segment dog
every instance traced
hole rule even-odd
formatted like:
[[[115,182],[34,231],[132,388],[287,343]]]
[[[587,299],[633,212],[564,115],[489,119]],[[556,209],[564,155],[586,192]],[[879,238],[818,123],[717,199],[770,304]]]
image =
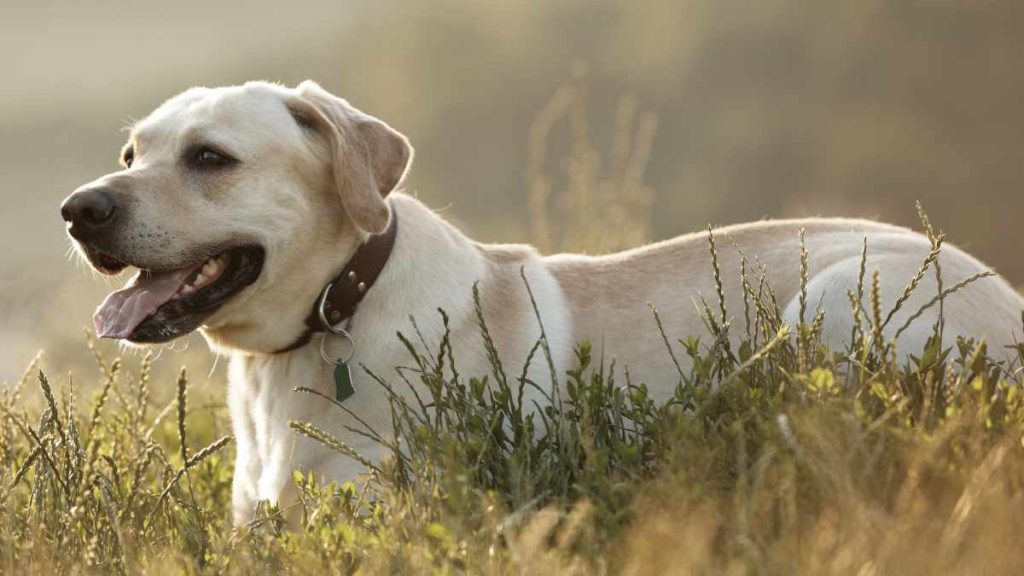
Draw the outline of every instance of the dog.
[[[399,191],[414,156],[406,136],[309,80],[293,88],[261,82],[222,88],[194,88],[172,98],[133,126],[120,158],[123,168],[78,188],[63,203],[60,210],[74,245],[95,269],[113,276],[130,266],[140,270],[124,288],[109,295],[94,315],[98,335],[140,344],[170,341],[199,329],[214,352],[230,356],[228,402],[237,449],[232,501],[235,523],[246,524],[261,499],[287,507],[296,499],[291,473],[298,468],[329,480],[352,481],[366,468],[291,430],[289,421],[309,422],[335,435],[374,462],[381,447],[347,429],[360,427],[352,413],[377,430],[390,429],[385,393],[361,367],[386,377],[410,360],[396,336],[414,318],[426,344],[436,345],[447,331],[437,310],[444,310],[460,374],[486,375],[489,363],[476,318],[473,291],[476,285],[486,324],[504,365],[522,367],[542,333],[550,350],[550,362],[531,362],[529,378],[552,386],[574,363],[574,345],[585,340],[630,370],[631,382],[646,382],[655,398],[668,398],[679,378],[649,305],[657,306],[668,339],[700,334],[706,329],[695,303],[701,295],[718,299],[706,232],[691,234],[611,255],[540,255],[532,246],[475,243],[412,196]],[[866,270],[881,269],[881,301],[892,306],[933,248],[929,239],[910,230],[866,220],[813,218],[744,224],[715,229],[723,297],[730,310],[743,310],[744,289],[738,273],[743,255],[762,263],[785,322],[796,325],[805,306],[824,309],[823,342],[840,351],[848,341],[853,322],[848,293],[857,286],[866,241]],[[945,335],[985,338],[994,351],[1016,343],[1024,301],[1001,277],[981,277],[944,301]],[[986,271],[988,267],[961,250],[945,244],[939,261],[948,284]],[[938,317],[938,306],[931,306],[900,336],[895,348],[900,356],[922,349]],[[930,273],[887,326],[886,338],[938,292]],[[350,415],[315,395],[292,391],[301,385],[342,400]],[[806,293],[801,307],[801,245],[808,250]],[[538,391],[529,390],[526,403],[546,401]]]

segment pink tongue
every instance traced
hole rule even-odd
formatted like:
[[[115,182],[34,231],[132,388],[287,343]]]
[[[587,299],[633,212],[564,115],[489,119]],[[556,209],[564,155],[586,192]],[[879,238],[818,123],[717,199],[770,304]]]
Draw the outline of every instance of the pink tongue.
[[[194,269],[189,268],[177,271],[152,273],[147,271],[141,271],[127,283],[125,287],[108,295],[94,313],[94,325],[98,336],[105,338],[128,338],[135,328],[163,304],[171,299]]]

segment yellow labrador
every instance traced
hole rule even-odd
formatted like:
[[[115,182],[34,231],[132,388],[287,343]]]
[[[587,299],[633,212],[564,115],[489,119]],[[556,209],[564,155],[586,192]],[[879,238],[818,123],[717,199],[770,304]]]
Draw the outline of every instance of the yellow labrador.
[[[139,343],[167,341],[199,329],[216,352],[230,355],[229,405],[238,449],[232,499],[236,522],[247,521],[261,498],[287,505],[292,500],[291,471],[298,467],[335,480],[353,479],[362,467],[289,430],[289,420],[311,422],[340,437],[374,460],[378,447],[345,430],[356,422],[321,398],[291,391],[303,385],[343,399],[346,406],[377,430],[388,430],[389,417],[382,391],[360,369],[346,373],[334,363],[342,359],[386,376],[409,359],[395,336],[415,316],[428,343],[437,344],[444,329],[436,309],[447,311],[460,372],[467,375],[487,373],[486,358],[474,317],[471,289],[478,282],[488,325],[506,366],[521,366],[541,332],[521,271],[532,289],[558,374],[571,366],[573,344],[586,339],[631,370],[632,381],[645,381],[663,398],[678,380],[647,303],[658,306],[670,338],[704,332],[694,299],[715,293],[705,233],[693,234],[608,256],[544,255],[525,245],[486,245],[472,241],[412,197],[396,192],[411,164],[412,149],[403,135],[309,81],[292,88],[257,82],[238,87],[191,89],[169,100],[134,127],[122,154],[123,168],[79,188],[63,203],[61,213],[80,252],[100,271],[113,275],[131,265],[140,272],[99,306],[94,320],[100,335]],[[805,229],[810,258],[809,301],[829,312],[823,329],[827,343],[841,349],[852,327],[846,292],[856,284],[863,240],[868,238],[868,269],[881,268],[883,301],[893,303],[930,249],[928,240],[909,230],[863,220],[811,219],[762,222],[718,229],[725,298],[733,311],[742,310],[738,251],[763,261],[787,321],[799,316],[799,229]],[[1002,278],[979,280],[949,298],[945,306],[947,334],[986,337],[995,348],[1014,342],[1024,302]],[[985,270],[983,263],[948,245],[941,256],[945,278],[955,281]],[[900,353],[919,348],[931,331],[935,307],[900,337]],[[937,291],[930,275],[891,324],[893,329]],[[535,362],[534,380],[550,382],[548,367]]]

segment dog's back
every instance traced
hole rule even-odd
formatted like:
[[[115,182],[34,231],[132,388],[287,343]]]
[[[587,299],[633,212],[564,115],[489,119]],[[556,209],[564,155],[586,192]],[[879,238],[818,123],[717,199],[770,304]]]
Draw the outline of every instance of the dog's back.
[[[849,292],[857,293],[864,248],[867,244],[865,267],[868,290],[874,270],[879,270],[882,303],[887,315],[932,250],[928,238],[907,229],[865,220],[837,219],[773,220],[726,227],[712,231],[730,335],[736,340],[746,333],[747,312],[764,270],[764,299],[774,297],[784,321],[793,325],[800,321],[801,261],[801,229],[807,254],[807,302],[804,319],[809,322],[819,306],[826,313],[822,339],[834,350],[843,350],[849,343],[853,319]],[[689,336],[710,337],[703,320],[703,297],[717,321],[721,321],[719,295],[708,232],[690,234],[629,251],[602,256],[554,255],[545,260],[560,283],[572,310],[573,340],[588,340],[598,352],[629,367],[633,382],[645,381],[657,390],[670,387],[679,379],[650,308],[656,307],[670,343]],[[944,299],[947,346],[956,335],[986,338],[993,353],[1019,340],[1024,300],[999,276],[978,279]],[[988,270],[985,265],[952,245],[944,244],[940,259],[944,289]],[[906,321],[940,292],[933,270],[929,270],[887,325],[884,334],[891,339]],[[939,306],[932,306],[902,332],[896,346],[899,354],[920,351],[937,318]],[[871,309],[867,295],[862,307]]]

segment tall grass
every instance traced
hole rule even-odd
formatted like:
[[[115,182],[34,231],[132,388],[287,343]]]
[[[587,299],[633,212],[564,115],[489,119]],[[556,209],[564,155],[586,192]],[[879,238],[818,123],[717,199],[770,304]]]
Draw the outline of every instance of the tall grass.
[[[1021,391],[1022,344],[1011,361],[993,360],[983,342],[959,339],[952,348],[940,347],[941,321],[927,346],[902,365],[879,335],[889,318],[865,269],[859,289],[872,310],[859,310],[860,295],[851,292],[852,311],[859,319],[847,350],[829,351],[820,343],[823,310],[793,328],[785,325],[763,274],[752,275],[742,268],[746,297],[742,335],[731,334],[733,313],[721,301],[703,304],[708,334],[676,342],[661,334],[679,369],[675,393],[667,403],[652,400],[644,383],[629,381],[626,370],[595,357],[589,344],[581,343],[562,390],[541,407],[524,405],[524,390],[541,386],[527,378],[525,367],[504,367],[479,306],[477,319],[492,369],[487,375],[462,375],[453,369],[457,352],[445,338],[434,355],[417,353],[412,334],[400,335],[415,367],[406,381],[391,382],[369,373],[394,416],[388,431],[362,429],[385,447],[388,457],[378,465],[369,462],[366,482],[339,486],[296,472],[301,521],[288,527],[275,507],[264,504],[251,524],[234,532],[229,526],[230,437],[195,431],[187,409],[188,374],[181,370],[175,399],[161,408],[150,404],[149,356],[129,376],[121,362],[96,354],[98,388],[84,405],[75,401],[76,384],[67,381],[57,390],[36,366],[0,394],[0,565],[6,571],[186,572],[317,571],[528,573],[766,572],[911,573],[1020,572],[1024,556],[1015,542],[1024,522],[1024,396]],[[307,423],[293,422],[293,429],[357,459],[354,449]],[[935,248],[906,288],[909,295],[936,263],[942,236],[931,233]],[[546,342],[540,338],[530,362],[545,362]],[[39,402],[25,399],[34,380]],[[718,267],[713,234],[709,254]]]

